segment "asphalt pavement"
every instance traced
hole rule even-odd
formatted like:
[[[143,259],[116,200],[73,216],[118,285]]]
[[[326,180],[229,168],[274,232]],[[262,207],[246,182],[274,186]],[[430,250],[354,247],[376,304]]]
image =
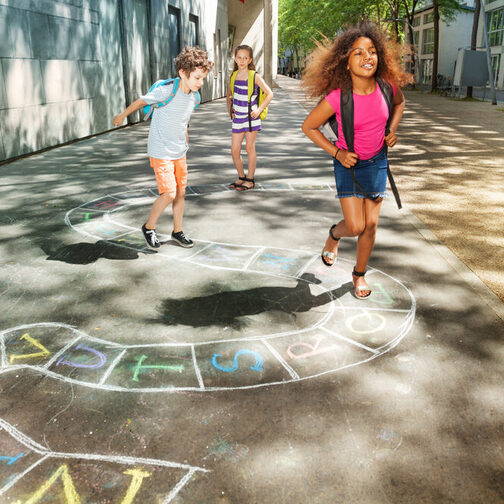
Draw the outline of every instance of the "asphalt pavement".
[[[188,191],[183,230],[195,241],[194,249],[183,249],[170,242],[171,214],[167,211],[157,226],[165,242],[157,253],[146,248],[139,230],[155,197],[155,182],[145,154],[148,124],[135,125],[1,165],[1,245],[0,502],[54,501],[218,504],[437,503],[504,502],[504,400],[502,392],[504,320],[502,302],[436,234],[411,202],[405,167],[433,166],[421,155],[408,159],[431,125],[463,156],[464,137],[441,121],[461,123],[423,95],[410,95],[401,148],[394,154],[398,184],[406,204],[399,212],[392,197],[385,201],[367,278],[374,291],[369,300],[356,300],[350,287],[356,240],[342,240],[337,264],[327,269],[319,258],[330,225],[342,217],[335,195],[330,159],[303,136],[300,126],[307,112],[284,87],[277,90],[258,142],[257,189],[239,193],[226,187],[235,177],[230,154],[230,127],[224,99],[202,104],[191,120]]]

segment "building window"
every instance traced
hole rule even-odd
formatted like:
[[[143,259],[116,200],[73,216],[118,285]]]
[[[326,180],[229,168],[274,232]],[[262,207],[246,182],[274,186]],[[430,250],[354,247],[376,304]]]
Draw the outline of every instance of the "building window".
[[[431,28],[429,29],[423,30],[422,37],[422,54],[433,54],[434,50],[434,30],[435,29]]]
[[[420,31],[415,31],[414,34],[413,38],[414,46],[414,50],[416,54],[418,51],[419,41]]]
[[[194,15],[190,14],[189,17],[189,45],[194,47],[199,45],[198,28],[198,17]]]
[[[432,11],[431,13],[425,14],[424,13],[423,20],[423,24],[425,24],[432,23],[434,19],[434,14]]]
[[[489,43],[490,46],[499,46],[503,44],[504,24],[504,8],[500,8],[494,10],[487,13],[487,20]]]
[[[168,22],[169,44],[169,57],[171,61],[172,69],[172,76],[176,76],[174,61],[176,57],[180,52],[181,48],[180,39],[180,10],[174,7],[169,6],[168,11]]]
[[[422,61],[422,83],[427,84],[431,84],[432,80],[432,76],[433,60],[431,59],[425,59],[423,60]]]
[[[412,26],[415,27],[419,26],[420,24],[420,20],[421,20],[420,16],[415,16],[413,20]]]
[[[497,87],[498,78],[500,69],[501,55],[502,54],[495,54],[497,55],[492,55],[491,60],[493,74],[494,82],[494,86]]]

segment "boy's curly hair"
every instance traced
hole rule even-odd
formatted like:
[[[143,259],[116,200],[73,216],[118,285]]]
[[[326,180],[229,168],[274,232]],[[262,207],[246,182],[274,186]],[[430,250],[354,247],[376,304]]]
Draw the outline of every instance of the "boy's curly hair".
[[[192,72],[198,68],[206,71],[210,71],[214,64],[208,60],[208,52],[196,46],[196,47],[185,46],[178,56],[174,59],[175,69],[177,73],[181,70],[188,76]]]
[[[307,58],[307,62],[302,79],[302,84],[309,97],[324,97],[333,90],[340,88],[346,90],[352,89],[352,82],[350,73],[347,69],[348,60],[352,46],[359,37],[366,37],[372,40],[377,51],[378,66],[374,77],[380,77],[400,87],[413,82],[413,76],[404,70],[400,62],[403,51],[402,47],[395,41],[389,40],[378,24],[370,22],[364,22],[346,29],[334,42],[326,39],[324,43],[317,42],[317,47]]]

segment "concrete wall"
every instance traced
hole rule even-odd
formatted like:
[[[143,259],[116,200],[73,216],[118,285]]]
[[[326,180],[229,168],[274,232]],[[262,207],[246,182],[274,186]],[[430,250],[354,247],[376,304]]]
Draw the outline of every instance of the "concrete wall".
[[[258,72],[265,78],[266,82],[271,85],[273,80],[276,76],[277,68],[278,42],[278,0],[247,0],[243,3],[237,0],[230,0],[228,7],[228,23],[235,28],[233,41],[228,62],[228,71],[232,71],[234,49],[239,45],[245,44],[253,47],[254,57],[254,63]]]
[[[174,10],[179,13],[180,23],[179,43],[181,48],[195,37],[189,19],[198,19],[198,45],[208,50],[213,60],[218,52],[226,53],[227,18],[227,0],[0,0],[0,161],[39,150],[110,129],[113,116],[147,89],[154,80],[171,76],[171,57],[174,35],[169,29]],[[201,93],[204,101],[224,95],[224,64],[222,57],[215,76],[211,76]],[[214,48],[214,35],[221,32],[221,47]]]

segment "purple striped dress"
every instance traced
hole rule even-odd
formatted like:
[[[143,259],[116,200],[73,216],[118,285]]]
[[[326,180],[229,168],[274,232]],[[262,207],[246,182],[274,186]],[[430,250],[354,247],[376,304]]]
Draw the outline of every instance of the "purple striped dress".
[[[232,107],[236,113],[232,123],[232,133],[241,133],[251,131],[257,131],[261,130],[261,121],[259,117],[256,119],[251,120],[249,125],[248,102],[248,82],[245,80],[236,80],[234,86],[233,104]],[[254,85],[254,90],[251,99],[251,109],[254,110],[258,108],[258,87]]]

